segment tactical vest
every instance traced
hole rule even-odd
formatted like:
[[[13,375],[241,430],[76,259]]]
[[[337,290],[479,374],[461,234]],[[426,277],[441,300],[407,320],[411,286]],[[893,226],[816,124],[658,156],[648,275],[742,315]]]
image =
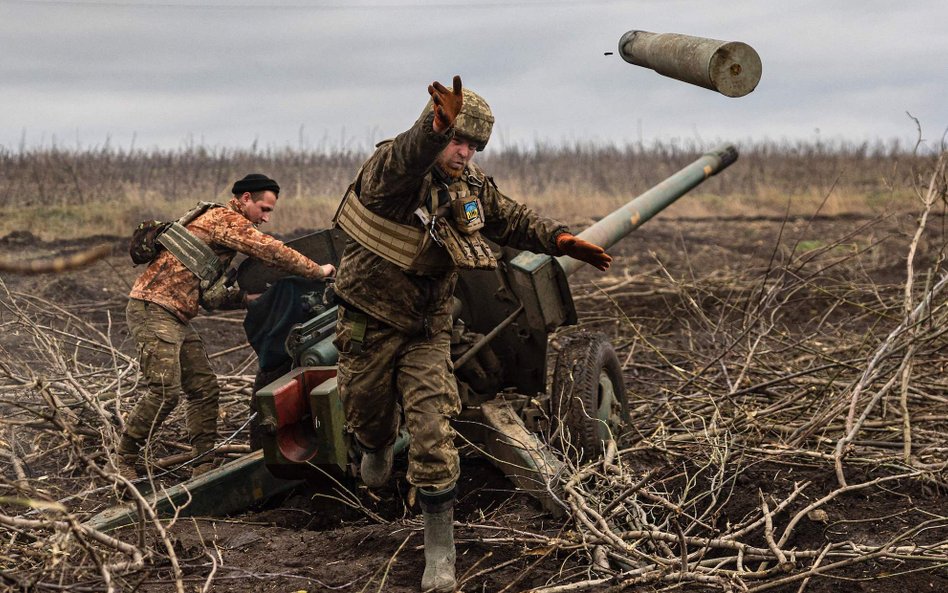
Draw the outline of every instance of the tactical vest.
[[[421,227],[397,223],[371,211],[359,199],[362,172],[361,168],[354,183],[350,185],[333,219],[333,223],[366,249],[408,272],[422,274],[442,273],[454,268],[493,270],[497,264],[489,245],[479,232],[485,223],[483,207],[480,199],[484,182],[469,169],[466,177],[447,186],[433,179],[428,197],[414,213],[421,223]]]
[[[156,240],[199,279],[199,302],[206,310],[213,310],[220,306],[232,289],[226,284],[230,281],[221,261],[209,245],[189,231],[186,226],[211,209],[224,207],[220,204],[209,202],[200,202],[176,221],[170,223]]]

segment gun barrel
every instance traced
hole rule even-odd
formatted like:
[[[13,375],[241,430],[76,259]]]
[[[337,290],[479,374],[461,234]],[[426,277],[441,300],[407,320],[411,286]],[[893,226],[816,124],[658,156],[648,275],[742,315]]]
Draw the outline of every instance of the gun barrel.
[[[646,31],[632,30],[624,34],[619,41],[619,53],[626,62],[651,69],[662,75],[716,91],[728,97],[741,97],[753,91],[761,78],[762,68],[760,57],[752,47],[743,42],[727,41],[670,33],[654,33]]]
[[[738,150],[732,145],[723,145],[703,155],[698,159],[597,222],[577,235],[578,237],[607,249],[642,225],[703,181],[730,166],[738,157]],[[565,256],[555,258],[566,275],[570,275],[582,266],[584,262]]]

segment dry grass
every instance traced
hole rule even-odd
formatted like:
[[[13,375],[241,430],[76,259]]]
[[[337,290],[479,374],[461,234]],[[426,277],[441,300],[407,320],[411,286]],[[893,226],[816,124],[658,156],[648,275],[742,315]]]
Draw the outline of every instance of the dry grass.
[[[123,236],[140,220],[173,218],[200,200],[226,201],[232,181],[251,171],[263,171],[280,181],[284,189],[278,212],[269,230],[278,234],[323,227],[331,217],[340,197],[366,154],[352,151],[330,153],[292,149],[236,150],[194,146],[176,151],[125,150],[106,147],[81,151],[52,148],[16,152],[0,149],[0,236],[21,229],[45,239],[79,237],[99,234]],[[919,171],[929,169],[935,156],[915,153],[895,144],[818,144],[758,143],[740,147],[742,157],[728,171],[704,184],[699,191],[672,207],[666,215],[684,217],[810,214],[826,199],[823,214],[870,213],[911,208]],[[543,146],[517,147],[477,156],[479,161],[506,193],[552,216],[571,222],[584,222],[592,213],[605,214],[688,164],[708,147],[667,144],[622,147],[578,145],[562,147]]]

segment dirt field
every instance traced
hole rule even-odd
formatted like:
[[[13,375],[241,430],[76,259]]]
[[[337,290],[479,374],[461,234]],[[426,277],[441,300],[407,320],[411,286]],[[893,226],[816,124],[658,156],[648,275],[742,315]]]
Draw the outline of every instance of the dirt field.
[[[651,497],[644,513],[682,538],[714,538],[761,518],[760,529],[734,539],[767,551],[767,531],[780,535],[799,511],[829,495],[817,513],[805,513],[780,548],[826,555],[789,558],[786,566],[749,559],[744,579],[693,570],[683,577],[672,564],[637,581],[627,575],[619,549],[597,542],[575,514],[555,520],[482,458],[467,450],[456,516],[459,582],[463,591],[750,590],[829,592],[948,591],[948,442],[948,385],[943,378],[946,344],[936,327],[944,308],[942,295],[914,340],[916,360],[907,399],[912,410],[913,462],[901,461],[905,433],[896,389],[871,407],[846,456],[845,473],[850,485],[884,479],[863,488],[841,491],[832,461],[852,392],[878,352],[884,353],[859,402],[859,413],[899,370],[904,347],[892,358],[885,346],[902,317],[907,255],[916,224],[914,215],[876,220],[846,217],[784,220],[747,218],[676,220],[660,217],[612,249],[617,261],[606,276],[584,269],[570,280],[581,324],[561,334],[588,329],[605,333],[615,345],[629,392],[633,423],[619,441],[619,471],[635,479],[648,475],[675,508],[671,514]],[[347,483],[362,505],[384,521],[342,502],[332,486],[316,482],[234,517],[179,519],[168,532],[187,590],[248,592],[339,591],[417,591],[424,563],[419,509],[409,506],[403,459],[398,459],[393,489],[373,494]],[[133,355],[124,323],[125,294],[135,273],[119,245],[113,256],[86,269],[56,277],[3,275],[0,290],[0,370],[6,378],[0,388],[5,447],[17,456],[35,500],[55,501],[108,482],[89,476],[66,440],[15,405],[30,400],[34,414],[42,407],[41,389],[79,368],[76,385],[92,385],[97,368],[121,378],[105,408],[127,410],[136,390],[134,366],[101,349],[88,348],[75,356],[87,366],[71,367],[71,336],[98,330],[118,352]],[[91,551],[48,536],[39,526],[6,527],[0,542],[1,582],[15,590],[105,591]],[[244,423],[255,361],[243,344],[240,313],[221,313],[194,321],[225,383],[224,434]],[[149,551],[140,570],[110,575],[117,590],[172,591],[174,576],[168,554],[150,528],[141,543],[133,529],[125,529],[116,536]],[[918,251],[916,267],[916,297],[939,279],[946,218],[931,219]],[[0,237],[0,253],[31,256],[95,244],[103,237],[52,245],[24,233]],[[621,496],[604,467],[578,483],[601,510]],[[62,504],[79,520],[117,500],[110,488]],[[734,571],[731,549],[690,541],[697,560],[721,558],[722,571]],[[161,453],[180,452],[181,430],[174,415],[162,435]],[[108,444],[92,430],[83,445],[91,460],[101,462]],[[0,496],[15,497],[17,476],[12,465],[3,469]],[[680,557],[676,545],[653,544],[652,557]],[[2,514],[36,518],[14,504],[0,499]],[[829,567],[828,572],[796,578],[816,566]],[[37,333],[53,337],[55,345],[36,340]],[[593,569],[598,547],[607,559]],[[617,534],[631,526],[610,524]],[[774,513],[761,512],[767,499]]]

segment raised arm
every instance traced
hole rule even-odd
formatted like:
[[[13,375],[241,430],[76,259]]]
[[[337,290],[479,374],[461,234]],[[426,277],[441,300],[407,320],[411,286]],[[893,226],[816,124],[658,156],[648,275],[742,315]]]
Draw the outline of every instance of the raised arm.
[[[393,141],[381,144],[363,168],[360,195],[364,200],[375,200],[410,192],[420,184],[422,179],[434,163],[440,153],[453,137],[453,125],[463,103],[463,95],[460,76],[454,76],[453,87],[450,91],[437,81],[428,86],[428,90],[431,100],[431,110],[426,109],[412,127],[395,137]]]
[[[320,279],[335,274],[335,268],[330,264],[320,265],[277,239],[256,229],[251,222],[238,213],[228,214],[225,221],[220,224],[209,225],[208,231],[213,242],[253,257],[273,266],[307,278]]]

